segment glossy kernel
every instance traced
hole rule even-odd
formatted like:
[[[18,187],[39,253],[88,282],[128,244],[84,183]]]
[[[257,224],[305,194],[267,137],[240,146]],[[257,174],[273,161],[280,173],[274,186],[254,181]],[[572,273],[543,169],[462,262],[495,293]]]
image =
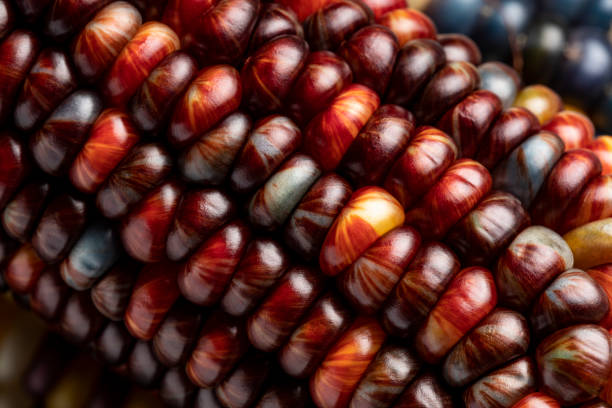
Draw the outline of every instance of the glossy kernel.
[[[483,139],[483,143],[480,146],[476,155],[476,160],[481,163],[490,170],[494,169],[500,161],[507,157],[508,154],[530,136],[536,133],[540,128],[537,117],[529,111],[523,108],[511,108],[502,112]]]
[[[500,296],[500,303],[504,304],[519,310],[526,310],[539,294],[558,275],[574,266],[574,257],[570,248],[560,236],[553,231],[540,226],[533,226],[522,231],[502,254],[498,261],[496,273],[496,281]]]
[[[604,291],[609,301],[612,299],[612,264],[607,264],[605,265],[601,265],[590,269],[586,271],[601,287]],[[612,308],[609,308],[608,312],[605,316],[599,323],[602,327],[608,329],[612,329]]]
[[[141,14],[129,3],[122,1],[118,1],[110,4],[98,12],[84,28],[75,40],[72,53],[75,66],[80,75],[90,82],[97,79],[109,68],[124,47],[137,32],[142,22]]]
[[[312,375],[336,340],[351,323],[351,311],[340,298],[332,293],[326,293],[312,307],[299,326],[293,332],[279,353],[279,362],[283,369],[292,376],[300,378],[306,378]]]
[[[301,129],[290,119],[279,115],[271,115],[257,122],[233,167],[230,180],[232,190],[242,194],[247,193],[258,187],[267,180],[283,161],[301,145],[302,139]]]
[[[178,285],[183,296],[195,304],[206,306],[215,304],[222,296],[231,280],[248,244],[251,234],[250,230],[244,222],[238,220],[228,224],[207,239],[184,264],[178,275]]]
[[[133,146],[139,141],[140,137],[128,115],[123,111],[115,109],[108,109],[101,114],[91,128],[88,139],[72,164],[69,173],[73,185],[85,193],[95,193],[112,172],[127,155]]]
[[[187,374],[192,382],[198,386],[203,388],[215,386],[224,379],[248,349],[248,340],[246,333],[245,325],[242,321],[229,318],[221,313],[216,313],[207,320],[203,327],[185,368]]]
[[[387,88],[394,67],[396,55],[399,49],[397,40],[393,33],[387,27],[377,25],[373,25],[362,28],[345,41],[337,53],[344,58],[352,69],[355,83],[361,84],[375,91],[380,95],[384,94]]]
[[[468,96],[448,111],[439,121],[438,126],[452,136],[460,150],[460,157],[474,158],[482,142],[491,126],[498,117],[502,110],[502,105],[500,99],[494,94],[485,90],[478,90]]]
[[[189,15],[188,19],[193,19],[193,25],[187,28],[190,30],[183,38],[184,45],[195,53],[202,64],[221,63],[236,64],[240,62],[243,55],[248,46],[251,35],[260,15],[262,1],[258,0],[221,0],[215,2],[214,6],[208,1],[198,2],[212,8],[199,13],[186,10]]]
[[[369,9],[361,4],[350,0],[340,0],[338,1],[326,1],[328,4],[320,6],[303,22],[306,39],[313,49],[317,51],[324,50],[335,51],[342,43],[345,39],[349,38],[356,31],[370,23],[373,18]]]
[[[255,50],[276,38],[286,35],[294,35],[298,37],[303,37],[304,35],[302,26],[294,12],[287,7],[277,3],[262,3],[259,19],[250,37],[250,42],[249,46],[250,50]]]
[[[500,252],[506,248],[517,235],[531,224],[529,215],[517,198],[507,192],[494,191],[487,196],[467,215],[461,220],[449,231],[446,240],[465,264],[472,265],[488,265],[497,258]]]
[[[110,320],[117,321],[122,321],[126,309],[129,301],[132,290],[138,275],[136,271],[138,270],[139,266],[133,262],[122,260],[109,270],[91,289],[91,297],[94,304],[98,311]]]
[[[242,69],[241,77],[244,88],[244,105],[253,112],[271,112],[281,108],[290,91],[293,84],[300,73],[306,61],[309,45],[302,39],[295,36],[283,36],[264,45],[248,58]]]
[[[40,256],[48,263],[54,263],[60,261],[66,256],[81,233],[84,227],[89,211],[89,207],[82,198],[67,194],[59,194],[51,199],[41,217],[32,238],[32,244]]]
[[[548,286],[535,303],[530,314],[533,331],[535,336],[542,337],[555,331],[575,324],[592,323],[599,323],[609,312],[609,302],[606,292],[590,275],[583,271],[576,269],[571,269],[561,274],[552,282]]]
[[[23,242],[28,241],[33,230],[43,209],[50,190],[50,183],[43,181],[39,182],[31,182],[24,185],[7,205],[2,213],[1,220],[2,226],[7,235],[16,240]]]
[[[176,34],[166,25],[156,22],[148,22],[141,26],[133,37],[122,50],[107,73],[102,84],[102,91],[106,100],[111,106],[124,107],[156,65],[164,59],[167,55],[180,48],[180,43]]]
[[[327,51],[317,51],[309,54],[301,73],[293,84],[291,91],[286,103],[288,114],[300,125],[305,125],[318,113],[327,107],[342,90],[352,82],[353,74],[348,64],[341,58],[335,54]]]
[[[612,359],[608,332],[602,328],[594,325],[579,325],[560,330],[545,339],[537,348],[536,353],[542,391],[555,398],[563,405],[573,405],[585,402],[597,396],[603,388],[612,367]]]
[[[188,54],[182,51],[175,51],[164,58],[151,72],[142,84],[130,102],[129,109],[130,114],[136,126],[141,130],[147,132],[160,132],[167,122],[177,101],[197,73],[198,66],[195,60]]]
[[[320,176],[322,172],[321,166],[310,157],[299,153],[290,157],[268,180],[252,197],[248,205],[249,220],[257,227],[266,230],[274,230],[282,226],[296,206]]]
[[[512,67],[500,62],[495,61],[482,64],[478,67],[481,79],[481,89],[489,90],[498,96],[505,110],[511,107],[521,86],[521,79],[519,73]]]
[[[466,336],[457,344],[444,361],[443,370],[444,377],[452,386],[457,387],[465,386],[490,370],[526,353],[530,343],[530,330],[526,319],[518,313],[507,309],[496,309],[486,317]]]
[[[538,119],[540,124],[544,125],[551,121],[556,114],[562,109],[563,105],[561,98],[551,89],[543,85],[533,85],[527,87],[520,91],[514,103],[514,106],[526,108],[532,112]]]
[[[153,338],[167,313],[180,295],[176,277],[179,266],[166,261],[155,264],[146,265],[140,272],[133,289],[131,297],[125,312],[124,318],[126,326],[133,336],[142,340],[149,340]]]
[[[188,148],[179,155],[178,166],[183,176],[189,181],[200,184],[221,185],[230,175],[236,159],[239,155],[241,149],[247,140],[252,126],[251,119],[245,114],[239,111],[229,115],[216,126],[203,134]]]
[[[327,408],[337,408],[347,406],[354,391],[358,385],[359,381],[385,340],[385,333],[374,319],[362,318],[356,320],[335,344],[329,352],[310,381],[311,395],[317,406]]]
[[[558,135],[563,140],[567,150],[586,147],[593,141],[595,133],[594,125],[588,117],[580,113],[567,110],[565,110],[556,114],[549,123],[544,126],[543,129]]]
[[[511,407],[524,396],[535,391],[537,384],[537,370],[533,360],[529,357],[522,357],[482,377],[468,388],[463,394],[463,399],[465,406],[472,408],[485,408],[493,406],[507,407]]]
[[[233,218],[237,212],[236,205],[228,195],[220,190],[210,189],[194,189],[184,193],[178,206],[175,214],[173,223],[168,232],[166,243],[166,252],[169,259],[177,261],[183,259],[192,251],[197,248],[200,244]]]
[[[339,172],[346,175],[351,180],[353,185],[359,186],[374,185],[380,185],[390,168],[409,143],[414,133],[415,125],[413,115],[408,111],[396,105],[384,105],[375,112],[346,152],[339,166]]]
[[[389,87],[389,91],[386,101],[389,103],[394,103],[406,107],[413,103],[434,74],[442,68],[446,62],[446,58],[442,46],[436,41],[429,39],[416,39],[405,44],[396,57],[395,67],[390,82],[393,86]]]
[[[319,262],[322,272],[333,276],[338,274],[351,264],[374,242],[389,231],[403,224],[405,216],[399,202],[382,189],[375,187],[365,187],[355,192],[334,223],[328,233],[320,253]]]
[[[601,164],[595,154],[585,149],[575,149],[569,151],[562,156],[550,173],[531,209],[532,218],[535,223],[557,230],[567,216],[566,211],[593,179],[601,174]]]
[[[18,29],[14,31],[0,43],[0,122],[4,122],[7,119],[14,108],[14,103],[23,81],[26,77],[31,67],[34,63],[40,49],[40,44],[36,36],[32,32]]]
[[[279,349],[291,333],[296,324],[312,304],[323,288],[323,281],[320,272],[312,269],[300,267],[294,267],[287,271],[278,284],[248,320],[248,333],[251,343],[258,349],[266,352],[270,352]]]
[[[556,135],[546,132],[541,132],[532,136],[511,152],[508,157],[499,164],[493,173],[494,188],[509,192],[519,198],[524,206],[528,208],[534,201],[540,189],[544,184],[547,176],[561,157],[564,151],[563,141]]]
[[[319,114],[310,122],[305,130],[304,143],[305,151],[309,154],[327,171],[334,170],[338,165],[353,141],[379,106],[380,99],[374,91],[361,85],[354,84],[349,86],[333,100],[330,106]]]
[[[399,46],[401,47],[408,42],[417,39],[436,39],[437,30],[431,19],[423,13],[415,9],[407,8],[400,8],[388,12],[377,19],[378,23],[389,28],[394,33],[398,40]]]
[[[209,130],[228,114],[233,112],[239,107],[242,97],[242,86],[238,72],[234,67],[222,65],[205,68],[200,71],[195,79],[187,89],[181,99],[176,105],[170,124],[168,135],[169,140],[175,147],[183,147],[188,145],[205,132]]]
[[[169,153],[159,144],[152,143],[148,144],[137,145],[116,168],[99,190],[96,199],[98,209],[106,217],[114,219],[124,216],[138,203],[145,197],[148,192],[162,182],[170,172],[172,165],[172,160]]]
[[[353,191],[347,181],[334,173],[330,173],[320,178],[310,189],[300,202],[285,225],[283,236],[287,245],[305,259],[309,260],[318,256],[325,237],[334,220],[348,201]]]
[[[395,335],[405,338],[415,333],[434,307],[436,303],[460,269],[459,261],[453,252],[443,244],[436,242],[424,242],[411,264],[407,267],[404,275],[396,286],[393,292],[388,298],[382,313],[383,324],[386,330]]]
[[[451,227],[474,208],[477,204],[491,189],[492,179],[487,169],[480,164],[470,159],[462,159],[453,164],[449,168],[414,207],[406,212],[406,223],[413,225],[428,239],[439,239],[445,236]]]
[[[559,231],[563,233],[591,222],[611,217],[612,215],[612,175],[607,175],[594,178],[582,191],[582,192],[567,209],[563,219],[559,227]]]
[[[461,61],[468,62],[474,65],[479,65],[482,61],[482,56],[478,45],[469,37],[462,34],[448,33],[437,35],[437,40],[442,45],[446,55],[447,62],[459,62]]]
[[[49,117],[42,126],[32,137],[30,141],[30,148],[33,156],[40,168],[51,175],[61,175],[67,171],[87,138],[89,132],[102,110],[102,102],[96,93],[85,90],[77,90],[62,102]]]
[[[601,162],[603,167],[603,174],[612,174],[612,136],[600,136],[590,143],[587,148],[592,151],[597,155]]]
[[[118,237],[111,225],[109,223],[98,221],[87,227],[71,249],[66,259],[61,263],[60,270],[63,279],[68,285],[77,290],[82,290],[89,289],[95,282],[100,277],[107,272],[110,268],[118,259],[121,251]]]
[[[563,237],[573,252],[575,261],[575,267],[582,269],[587,269],[594,266],[610,263],[612,263],[612,218],[609,218],[593,222],[577,228],[567,233]]]
[[[426,193],[430,190],[450,165],[454,163],[458,156],[458,147],[449,136],[441,130],[431,127],[422,127],[417,129],[416,134],[411,140],[407,148],[391,168],[384,181],[384,187],[401,203],[404,208],[409,208]]]
[[[416,118],[423,124],[430,124],[441,117],[445,112],[468,95],[478,87],[480,78],[476,67],[468,62],[460,61],[458,62],[449,62],[432,77],[425,87],[421,97],[415,107],[414,112]]]
[[[420,369],[420,363],[416,356],[405,348],[397,345],[390,344],[383,347],[379,352],[364,374],[352,397],[350,407],[388,406],[401,394],[404,389],[416,376]]]
[[[168,367],[175,367],[184,364],[189,355],[192,346],[195,341],[201,326],[202,318],[201,312],[197,306],[183,301],[178,301],[172,308],[159,328],[152,341],[154,354],[162,364]]]
[[[155,189],[143,200],[133,210],[123,221],[121,229],[121,237],[124,247],[129,254],[136,259],[143,262],[158,262],[166,257],[166,240],[172,224],[182,191],[180,184],[175,181],[168,181]]]
[[[425,322],[418,332],[416,338],[416,348],[420,355],[426,362],[435,363],[441,360],[464,335],[468,332],[485,316],[494,308],[497,302],[497,292],[493,277],[488,270],[478,267],[472,267],[464,270],[457,274],[428,316]]]
[[[372,314],[378,310],[403,275],[405,270],[414,258],[421,243],[420,234],[414,229],[410,227],[398,227],[384,235],[375,242],[350,266],[342,274],[337,281],[341,291],[356,308],[363,313]]]
[[[64,40],[68,38],[78,30],[102,7],[111,2],[111,0],[93,0],[85,1],[63,0],[55,0],[51,8],[47,11],[44,28],[44,33],[57,41]]]
[[[252,311],[270,288],[279,280],[289,266],[289,256],[284,250],[279,243],[273,240],[258,238],[251,241],[242,258],[221,301],[223,309],[228,313],[235,316],[243,316]]]
[[[59,105],[61,101],[77,87],[77,80],[68,57],[64,52],[49,47],[41,52],[24,82],[14,108],[14,121],[18,128],[27,132],[31,131],[38,125]]]

